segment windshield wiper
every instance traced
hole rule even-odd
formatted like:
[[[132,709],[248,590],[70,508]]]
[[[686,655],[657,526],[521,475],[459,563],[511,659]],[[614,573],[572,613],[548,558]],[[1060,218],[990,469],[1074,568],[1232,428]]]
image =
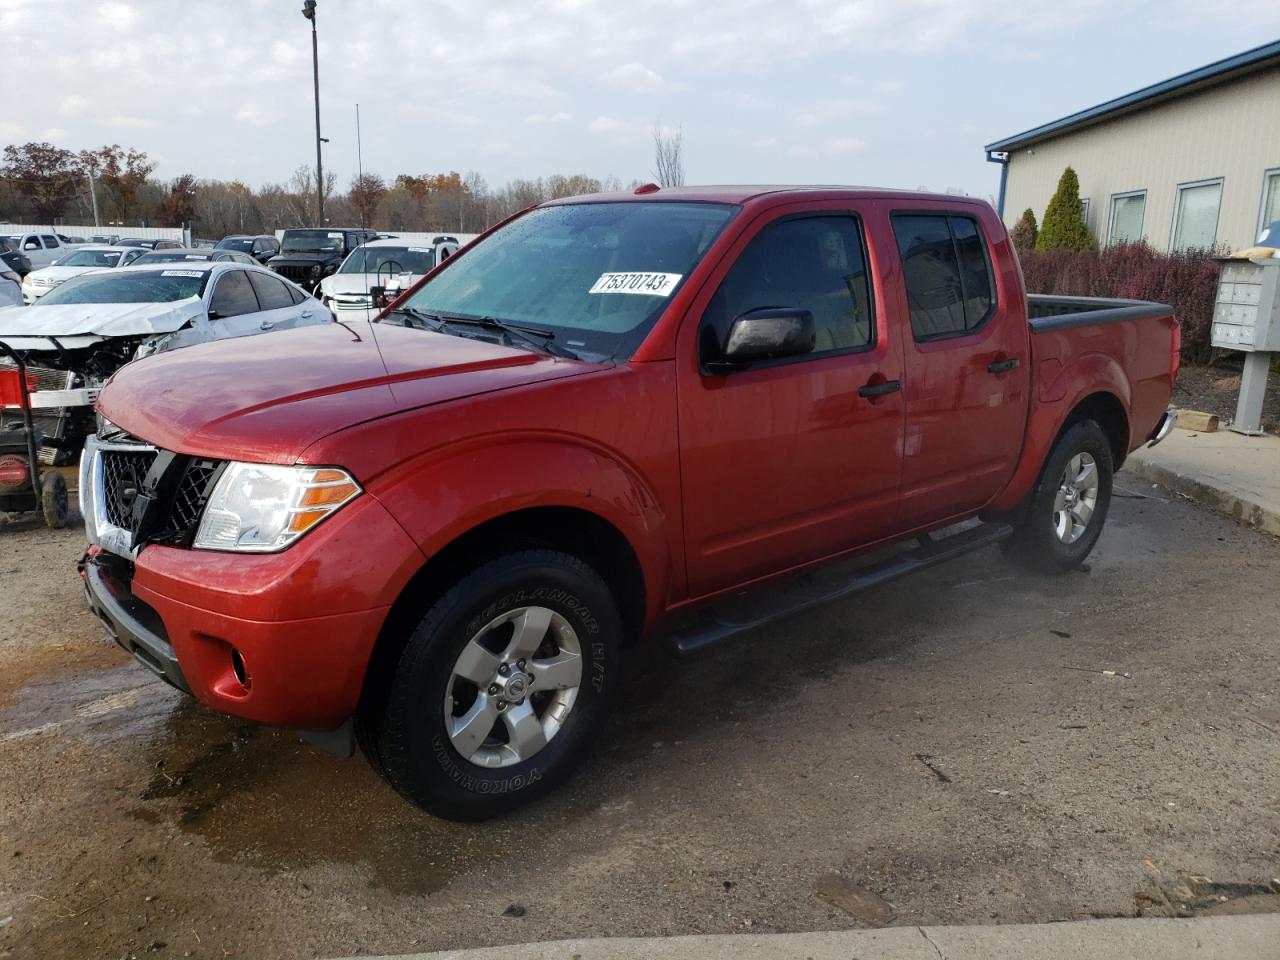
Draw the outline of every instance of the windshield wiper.
[[[444,322],[476,326],[500,332],[505,335],[509,346],[513,345],[512,341],[519,340],[539,351],[551,355],[574,360],[580,359],[576,353],[553,342],[555,334],[551,331],[515,324],[490,316],[476,316],[444,315]]]
[[[406,320],[406,326],[416,329],[422,328],[413,322],[415,320],[420,321],[426,329],[436,332],[446,333],[448,332],[445,318],[411,306],[400,306],[390,312],[394,314],[399,314],[404,316]]]

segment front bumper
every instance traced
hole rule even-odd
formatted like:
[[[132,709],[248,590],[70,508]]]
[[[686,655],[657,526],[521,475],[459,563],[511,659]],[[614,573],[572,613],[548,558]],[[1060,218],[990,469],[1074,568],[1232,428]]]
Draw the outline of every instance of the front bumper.
[[[84,568],[88,602],[114,638],[152,670],[216,710],[261,724],[327,731],[341,726],[356,711],[369,659],[392,604],[425,559],[420,550],[374,496],[361,495],[286,550],[272,554],[240,554],[146,543],[135,551],[129,531],[99,521],[103,505],[100,470],[94,466],[104,445],[91,437],[82,471],[82,502],[90,548]]]

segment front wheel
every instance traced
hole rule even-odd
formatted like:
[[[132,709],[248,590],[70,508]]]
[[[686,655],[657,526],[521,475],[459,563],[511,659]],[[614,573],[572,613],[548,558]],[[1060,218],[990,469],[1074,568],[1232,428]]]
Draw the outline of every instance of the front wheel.
[[[1105,522],[1112,493],[1113,463],[1110,442],[1096,421],[1086,420],[1075,424],[1063,433],[1051,451],[1037,486],[1030,495],[1022,521],[1007,544],[1006,551],[1016,559],[1044,572],[1062,572],[1079,566],[1094,548]]]
[[[579,559],[553,550],[529,550],[498,558],[465,575],[433,605],[412,632],[381,696],[367,696],[357,720],[362,744],[374,768],[401,794],[430,813],[453,820],[480,820],[499,815],[547,793],[573,771],[607,718],[619,679],[622,627],[614,597],[598,574]]]

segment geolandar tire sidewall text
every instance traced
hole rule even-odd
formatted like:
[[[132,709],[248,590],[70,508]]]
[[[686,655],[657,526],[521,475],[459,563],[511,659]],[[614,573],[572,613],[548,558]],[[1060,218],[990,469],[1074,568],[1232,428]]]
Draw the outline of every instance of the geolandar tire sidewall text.
[[[529,551],[486,564],[458,583],[430,610],[410,639],[393,682],[385,720],[382,756],[393,785],[415,803],[440,816],[466,820],[485,819],[525,803],[557,786],[576,766],[607,719],[621,664],[621,621],[607,585],[589,567],[574,558],[551,551]],[[582,681],[568,718],[548,744],[527,760],[496,769],[475,765],[458,753],[446,732],[444,698],[451,672],[464,646],[498,615],[521,606],[544,606],[562,615],[577,633],[583,659]]]

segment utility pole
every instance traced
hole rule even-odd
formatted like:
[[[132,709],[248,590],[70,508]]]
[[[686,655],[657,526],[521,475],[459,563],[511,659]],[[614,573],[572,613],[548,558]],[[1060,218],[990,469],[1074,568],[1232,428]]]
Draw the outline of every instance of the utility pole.
[[[317,199],[318,211],[318,226],[324,226],[324,184],[321,149],[322,141],[320,123],[320,111],[318,77],[318,47],[316,29],[316,0],[304,0],[302,12],[304,17],[311,22],[311,28],[313,55],[313,74],[315,105]]]
[[[87,173],[95,227],[101,227],[99,210],[94,180],[93,170],[92,166],[87,166]]]

